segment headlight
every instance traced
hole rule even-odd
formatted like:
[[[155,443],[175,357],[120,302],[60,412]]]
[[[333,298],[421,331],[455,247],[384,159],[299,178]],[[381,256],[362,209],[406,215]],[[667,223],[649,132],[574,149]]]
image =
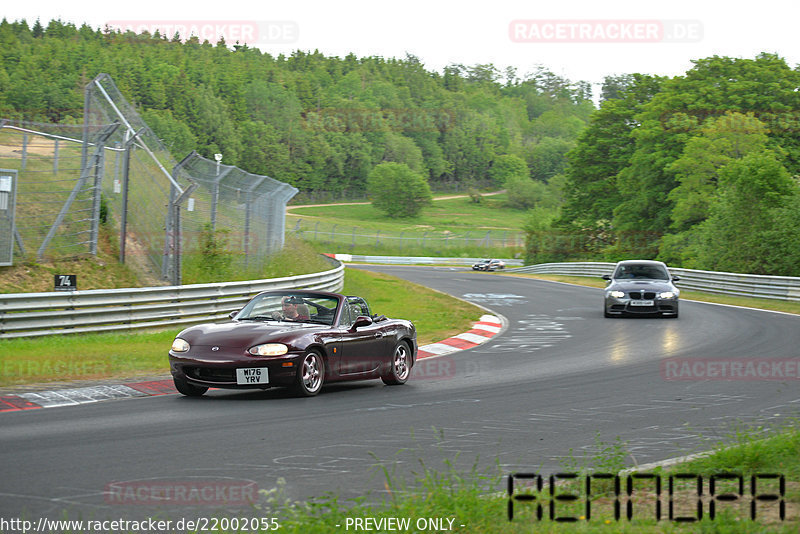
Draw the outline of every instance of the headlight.
[[[190,347],[188,343],[184,340],[180,338],[176,338],[173,342],[171,348],[172,351],[178,353],[183,352],[187,352]]]
[[[624,292],[620,291],[611,291],[607,294],[610,295],[611,297],[618,298],[622,298],[625,296]]]
[[[666,291],[668,292],[663,292],[659,294],[659,298],[666,299],[671,299],[675,297],[675,293],[671,291]]]
[[[248,351],[251,355],[258,356],[277,356],[285,354],[288,352],[288,348],[285,344],[272,343],[267,344],[263,344],[252,347]]]

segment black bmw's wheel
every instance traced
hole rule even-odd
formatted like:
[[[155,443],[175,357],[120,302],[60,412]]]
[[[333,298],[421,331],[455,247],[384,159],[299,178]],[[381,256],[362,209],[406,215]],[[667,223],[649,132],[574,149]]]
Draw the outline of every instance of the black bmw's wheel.
[[[194,397],[198,397],[203,395],[209,388],[201,386],[196,386],[188,383],[186,380],[173,377],[173,381],[176,389],[180,393],[186,396]]]
[[[295,390],[299,395],[307,397],[314,396],[320,391],[324,381],[324,362],[322,356],[318,353],[314,351],[309,351],[304,356],[301,365],[299,366]]]
[[[405,383],[409,378],[411,370],[411,352],[407,344],[401,341],[395,348],[392,357],[392,359],[388,373],[382,377],[383,382],[388,385],[400,385]]]

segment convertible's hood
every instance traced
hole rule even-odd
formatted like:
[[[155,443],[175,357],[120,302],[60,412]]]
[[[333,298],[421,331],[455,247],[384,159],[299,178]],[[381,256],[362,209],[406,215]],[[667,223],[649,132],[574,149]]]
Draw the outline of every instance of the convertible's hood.
[[[606,289],[612,289],[626,292],[639,290],[650,291],[671,291],[675,289],[671,282],[666,280],[614,280]]]
[[[205,324],[189,328],[177,335],[192,345],[214,345],[222,347],[236,347],[286,339],[294,339],[307,332],[311,332],[321,329],[320,325],[296,323],[259,322],[247,321],[219,324]]]

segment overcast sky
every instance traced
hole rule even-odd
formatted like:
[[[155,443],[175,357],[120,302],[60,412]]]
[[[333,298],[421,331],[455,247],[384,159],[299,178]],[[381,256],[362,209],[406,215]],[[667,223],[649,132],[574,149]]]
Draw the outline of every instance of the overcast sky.
[[[511,65],[521,77],[541,65],[566,78],[600,84],[606,75],[637,72],[672,76],[682,74],[692,66],[690,60],[715,55],[750,58],[761,52],[778,53],[794,68],[800,61],[800,1],[766,0],[745,3],[677,0],[656,2],[622,0],[518,1],[495,0],[449,2],[432,0],[367,1],[345,0],[321,1],[299,0],[253,4],[244,2],[180,3],[149,0],[117,2],[31,0],[6,2],[1,12],[8,20],[47,21],[55,19],[101,28],[110,23],[115,27],[128,25],[196,30],[215,43],[221,33],[231,45],[239,36],[271,55],[317,49],[326,55],[344,56],[351,51],[359,56],[405,57],[406,53],[416,55],[429,70],[441,71],[444,66],[457,62],[468,66],[488,62],[502,70]]]

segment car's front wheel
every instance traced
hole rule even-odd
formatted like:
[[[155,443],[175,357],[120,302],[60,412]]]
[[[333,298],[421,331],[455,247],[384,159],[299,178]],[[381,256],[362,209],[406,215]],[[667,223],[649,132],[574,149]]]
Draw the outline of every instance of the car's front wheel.
[[[301,364],[298,369],[297,380],[295,390],[299,395],[307,397],[314,396],[321,390],[324,380],[324,361],[321,355],[314,351],[309,351],[304,356]]]
[[[185,396],[196,397],[201,396],[210,388],[202,386],[196,386],[188,383],[186,380],[175,377],[173,377],[174,384],[177,391]]]
[[[405,383],[408,379],[410,375],[412,362],[411,361],[411,352],[406,342],[401,341],[394,349],[389,369],[387,374],[381,377],[384,383],[388,385],[400,385]]]

